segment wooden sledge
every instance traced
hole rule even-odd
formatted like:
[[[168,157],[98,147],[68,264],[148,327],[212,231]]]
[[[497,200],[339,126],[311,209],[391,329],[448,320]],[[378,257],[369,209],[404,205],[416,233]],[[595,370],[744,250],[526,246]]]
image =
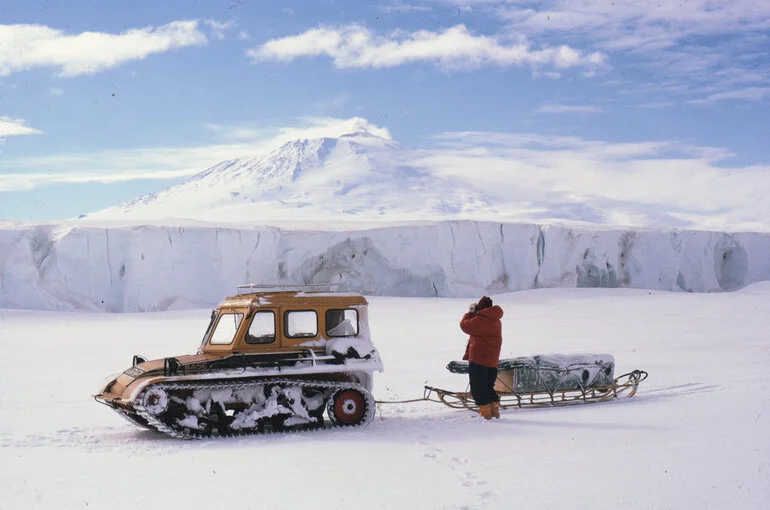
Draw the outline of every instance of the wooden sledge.
[[[632,397],[636,392],[639,384],[647,378],[648,373],[642,370],[635,370],[614,378],[614,359],[611,355],[579,354],[575,355],[541,355],[500,360],[495,388],[499,396],[501,409],[562,406],[606,401],[623,396]],[[452,391],[425,385],[423,399],[440,402],[452,408],[478,410],[467,386],[464,392]],[[463,361],[451,361],[446,369],[459,374],[468,374],[468,363]]]

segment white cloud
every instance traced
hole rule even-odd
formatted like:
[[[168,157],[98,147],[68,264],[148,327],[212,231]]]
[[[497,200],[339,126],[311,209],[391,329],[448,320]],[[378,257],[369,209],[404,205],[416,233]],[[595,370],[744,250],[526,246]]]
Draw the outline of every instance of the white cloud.
[[[379,10],[388,14],[397,13],[431,12],[432,8],[427,6],[420,5],[406,4],[396,0],[389,3],[377,6]]]
[[[392,139],[388,129],[376,125],[361,117],[354,117],[348,119],[326,118],[314,118],[306,119],[301,126],[282,128],[272,141],[281,143],[300,138],[338,137],[347,134],[363,132],[375,135],[387,139]]]
[[[338,68],[377,68],[392,67],[415,62],[434,62],[444,67],[455,68],[475,68],[483,66],[497,66],[504,67],[529,65],[535,67],[550,65],[560,69],[578,66],[599,66],[605,63],[605,55],[599,52],[585,53],[565,45],[535,49],[526,41],[508,45],[495,37],[472,35],[464,25],[457,25],[440,32],[424,30],[409,33],[397,31],[385,36],[378,35],[360,25],[353,24],[338,28],[319,27],[296,35],[271,40],[247,52],[254,60],[270,60],[289,61],[302,57],[329,56]]]
[[[694,85],[695,93],[703,94],[699,89],[717,86],[721,91],[730,92],[737,87],[770,83],[770,72],[764,64],[770,37],[770,2],[762,0],[688,0],[628,1],[544,0],[537,2],[526,2],[503,0],[433,0],[454,7],[469,8],[476,13],[507,23],[506,30],[513,34],[568,44],[581,49],[594,48],[613,57],[614,67],[639,64],[654,68],[655,82],[662,76],[669,76]],[[628,84],[636,90],[636,82]]]
[[[766,31],[770,28],[770,3],[759,0],[660,0],[652,4],[645,1],[605,2],[562,0],[543,0],[536,4],[529,2],[510,2],[506,0],[448,0],[443,3],[486,10],[499,18],[506,20],[518,31],[528,34],[560,33],[589,35],[592,40],[600,41],[605,48],[640,50],[640,48],[656,49],[671,46],[686,37]]]
[[[254,127],[250,124],[221,125],[217,124],[207,124],[207,128],[220,135],[221,139],[238,141],[247,140],[258,141],[268,147],[298,139],[311,139],[325,137],[337,137],[347,134],[362,132],[372,134],[389,140],[391,136],[387,129],[379,127],[365,119],[360,117],[343,119],[328,117],[312,117],[304,119],[296,126],[274,128]]]
[[[489,187],[489,193],[500,193],[523,200],[528,197],[535,203],[545,194],[554,192],[575,196],[581,203],[602,200],[627,202],[669,212],[694,213],[736,208],[739,203],[748,207],[763,208],[770,193],[770,166],[727,167],[719,164],[732,153],[720,148],[695,146],[665,141],[652,141],[625,143],[586,140],[581,138],[519,134],[472,132],[454,132],[437,136],[439,148],[422,152],[421,165],[445,176],[462,176],[472,169],[484,168],[484,179],[477,180]]]
[[[770,87],[750,87],[712,94],[705,99],[688,101],[691,103],[700,104],[709,103],[726,100],[738,100],[761,101],[770,95]]]
[[[215,38],[219,40],[224,40],[226,32],[235,26],[235,22],[233,21],[222,23],[212,20],[204,20],[204,24],[210,28]]]
[[[192,147],[166,147],[111,150],[89,153],[74,153],[43,157],[18,159],[4,161],[4,168],[12,171],[0,172],[0,191],[15,191],[32,189],[39,186],[61,183],[87,183],[91,182],[108,183],[146,179],[165,180],[191,176],[225,160],[249,156],[263,155],[281,144],[300,138],[336,137],[357,132],[365,132],[390,139],[389,130],[377,126],[362,118],[355,117],[347,119],[327,118],[303,118],[294,126],[275,128],[254,127],[249,125],[226,125],[208,124],[208,128],[219,136],[223,143]],[[10,134],[31,134],[39,131],[23,126],[23,121],[8,119],[8,123],[18,130],[25,129],[31,132],[18,132]],[[0,117],[0,135],[3,129],[5,117]]]
[[[567,114],[591,114],[600,113],[604,110],[600,107],[589,105],[581,105],[583,106],[576,105],[547,104],[540,106],[537,110],[538,113],[560,114],[566,113]]]
[[[11,25],[0,25],[0,77],[34,68],[45,67],[58,68],[61,76],[67,77],[85,74],[91,74],[116,67],[129,61],[140,60],[150,55],[188,46],[199,45],[207,43],[207,37],[199,28],[200,20],[174,21],[162,26],[128,30],[118,34],[95,32],[85,32],[73,35],[46,26],[25,24]]]
[[[26,126],[26,122],[22,119],[16,119],[5,116],[0,116],[0,138],[11,136],[15,136],[35,134],[40,134],[44,132],[37,129]]]
[[[50,87],[49,89],[49,93],[56,96],[63,95],[64,92],[63,89],[56,87]]]

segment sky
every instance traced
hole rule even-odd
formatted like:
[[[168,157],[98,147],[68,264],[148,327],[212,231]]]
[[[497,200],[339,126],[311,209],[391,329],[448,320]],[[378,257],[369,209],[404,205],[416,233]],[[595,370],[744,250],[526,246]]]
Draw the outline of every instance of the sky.
[[[0,5],[0,219],[44,222],[71,218],[177,184],[223,160],[262,154],[278,143],[300,137],[334,136],[361,129],[382,134],[408,147],[433,151],[435,158],[470,151],[516,155],[517,160],[547,166],[591,180],[590,167],[568,164],[590,152],[592,163],[618,169],[595,184],[599,189],[614,185],[632,174],[647,181],[645,193],[687,194],[701,178],[715,185],[703,199],[739,180],[741,190],[770,182],[770,61],[770,4],[761,0],[706,0],[645,2],[447,0],[363,2],[145,1],[128,2],[5,0]],[[460,171],[484,173],[467,158],[455,164]],[[649,178],[637,171],[651,162],[662,169]]]

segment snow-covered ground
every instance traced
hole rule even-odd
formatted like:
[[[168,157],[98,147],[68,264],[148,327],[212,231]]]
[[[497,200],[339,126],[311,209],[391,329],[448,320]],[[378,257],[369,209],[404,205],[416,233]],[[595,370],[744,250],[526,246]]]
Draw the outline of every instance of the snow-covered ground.
[[[194,352],[208,320],[208,309],[137,314],[104,314],[0,310],[0,509],[165,508],[291,509],[498,508],[765,509],[770,501],[770,370],[770,283],[764,281],[731,293],[699,294],[626,289],[542,289],[493,296],[505,311],[503,357],[548,353],[607,352],[616,356],[616,375],[640,367],[651,374],[633,399],[571,408],[506,411],[500,420],[490,422],[434,403],[382,404],[374,423],[363,429],[323,431],[222,440],[181,441],[138,429],[90,398],[106,377],[127,367],[136,352],[155,357]],[[446,372],[444,365],[462,354],[466,339],[456,326],[468,303],[465,299],[372,297],[370,311],[372,334],[385,363],[385,372],[376,376],[374,395],[379,401],[421,397],[424,383],[463,390],[466,377]]]

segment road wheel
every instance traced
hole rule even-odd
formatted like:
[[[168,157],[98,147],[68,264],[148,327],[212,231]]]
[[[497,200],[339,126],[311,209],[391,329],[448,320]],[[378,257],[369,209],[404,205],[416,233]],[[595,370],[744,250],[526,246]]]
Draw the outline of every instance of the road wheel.
[[[360,391],[353,389],[345,389],[338,392],[333,396],[329,411],[330,416],[338,425],[351,426],[360,424],[366,416],[366,398]]]

